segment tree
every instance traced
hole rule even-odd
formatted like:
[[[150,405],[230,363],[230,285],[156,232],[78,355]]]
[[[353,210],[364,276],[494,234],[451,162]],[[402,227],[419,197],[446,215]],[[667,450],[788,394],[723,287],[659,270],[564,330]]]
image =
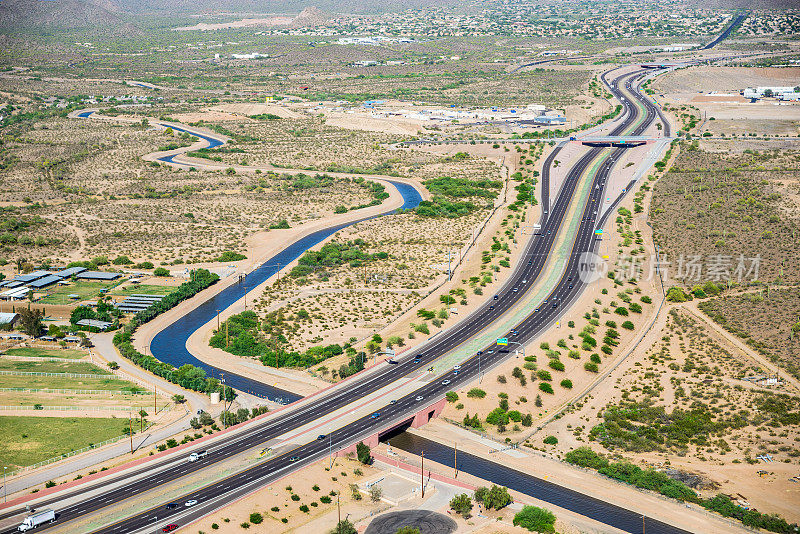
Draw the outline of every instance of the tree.
[[[358,534],[358,530],[354,526],[349,520],[346,519],[339,522],[336,527],[329,531],[329,534]]]
[[[175,404],[181,404],[185,402],[185,398],[184,395],[176,394],[172,396],[172,399]]]
[[[370,453],[370,447],[362,442],[359,442],[356,446],[356,450],[358,461],[364,464],[371,464],[373,460]]]
[[[410,526],[402,526],[397,530],[395,534],[421,534],[421,532],[418,528]]]
[[[524,506],[523,509],[514,516],[513,523],[515,526],[519,526],[533,532],[550,533],[555,531],[554,527],[555,517],[553,513],[546,509],[534,506]]]
[[[43,329],[42,321],[43,317],[43,313],[41,310],[26,308],[19,309],[20,316],[19,323],[21,331],[33,337],[36,337],[40,335]]]
[[[170,276],[170,271],[167,269],[163,267],[159,267],[153,270],[154,277],[155,276],[162,277],[166,277]]]
[[[506,506],[512,502],[512,499],[506,487],[498,486],[493,484],[491,488],[479,487],[475,492],[474,497],[475,501],[482,502],[484,506],[487,510],[493,508],[498,510]]]
[[[381,500],[383,491],[381,487],[374,483],[369,489],[370,500],[375,503],[379,502]]]
[[[450,502],[450,507],[455,513],[462,515],[466,519],[470,517],[472,508],[473,508],[472,501],[469,496],[465,493],[457,495],[452,498]]]

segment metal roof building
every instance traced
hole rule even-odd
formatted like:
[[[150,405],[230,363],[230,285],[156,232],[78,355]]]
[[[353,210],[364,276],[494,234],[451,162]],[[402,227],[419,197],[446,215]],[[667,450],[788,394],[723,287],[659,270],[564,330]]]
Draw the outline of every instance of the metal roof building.
[[[94,271],[82,271],[75,276],[79,279],[90,280],[114,280],[120,277],[122,275],[119,273],[104,272]]]
[[[36,271],[29,273],[16,276],[14,280],[19,282],[28,283],[35,280],[39,279],[52,274],[51,272],[43,270],[38,270],[40,271]]]
[[[9,323],[13,324],[17,319],[20,315],[18,313],[6,312],[0,312],[0,325],[9,324]]]
[[[82,319],[75,323],[82,326],[86,326],[98,328],[104,330],[111,326],[113,323],[110,322],[91,319]]]
[[[44,277],[30,282],[28,284],[29,287],[36,289],[40,289],[56,283],[62,280],[62,278],[54,274],[49,275]]]
[[[62,278],[67,278],[80,273],[88,270],[84,267],[77,266],[79,267],[73,267],[64,269],[53,274]]]

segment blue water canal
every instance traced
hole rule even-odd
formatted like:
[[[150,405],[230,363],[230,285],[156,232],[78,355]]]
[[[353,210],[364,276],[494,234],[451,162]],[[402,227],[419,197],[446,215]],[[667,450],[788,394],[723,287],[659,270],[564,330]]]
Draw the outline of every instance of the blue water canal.
[[[342,224],[318,231],[300,239],[270,258],[258,268],[248,274],[241,282],[231,285],[170,325],[156,335],[151,343],[150,349],[155,357],[176,367],[186,364],[191,364],[205,370],[208,376],[219,377],[221,371],[198,360],[186,349],[186,343],[190,335],[217,315],[217,310],[224,310],[243,297],[246,291],[255,287],[277,273],[281,266],[285,266],[299,257],[307,250],[341,229],[361,221],[375,218],[394,212],[390,210],[378,215]],[[284,403],[292,402],[300,398],[300,396],[264,383],[224,371],[225,385],[257,396]],[[410,185],[401,182],[389,181],[393,186],[397,188],[404,200],[403,209],[410,209],[416,207],[422,199],[418,191]]]
[[[538,477],[521,472],[502,464],[502,457],[495,462],[458,450],[458,470],[533,497],[598,521],[626,532],[637,534],[643,532],[650,534],[689,534],[687,531],[607,502],[550,482]],[[419,456],[423,450],[425,459],[453,468],[455,459],[452,448],[413,434],[403,432],[388,439],[390,446]]]

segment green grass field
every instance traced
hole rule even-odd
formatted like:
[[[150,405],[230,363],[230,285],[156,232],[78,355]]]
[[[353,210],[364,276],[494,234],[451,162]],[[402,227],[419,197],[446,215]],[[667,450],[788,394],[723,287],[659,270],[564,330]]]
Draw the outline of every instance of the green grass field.
[[[106,368],[99,367],[88,362],[73,362],[67,361],[63,362],[37,361],[20,361],[0,358],[0,370],[30,372],[57,373],[94,374],[112,374],[110,370]]]
[[[114,418],[56,418],[46,417],[0,416],[0,434],[3,438],[0,442],[0,466],[12,469],[29,465],[97,443],[122,435],[128,419]]]
[[[82,359],[87,353],[78,350],[68,349],[46,349],[25,347],[23,348],[15,348],[6,350],[6,354],[23,357],[42,357],[53,358],[76,359]]]
[[[119,296],[129,296],[135,294],[158,295],[165,295],[175,290],[175,287],[143,284],[138,285],[130,285],[124,288],[118,288],[109,292],[110,295]]]
[[[127,406],[134,407],[136,412],[142,407],[149,413],[153,413],[153,397],[152,392],[148,395],[116,394],[112,393],[88,394],[67,394],[12,391],[0,391],[0,406],[32,406],[39,404],[46,406]],[[159,406],[163,405],[164,401],[159,398]]]
[[[54,286],[48,290],[48,295],[39,301],[44,304],[65,305],[84,300],[93,299],[100,296],[103,289],[106,289],[114,285],[114,281],[110,283],[106,282],[76,281],[67,286]],[[71,294],[76,294],[80,298],[73,300],[67,296]]]
[[[58,389],[104,390],[130,390],[133,388],[140,390],[144,389],[128,381],[115,378],[71,378],[55,377],[33,376],[24,376],[2,375],[2,387],[13,388]]]

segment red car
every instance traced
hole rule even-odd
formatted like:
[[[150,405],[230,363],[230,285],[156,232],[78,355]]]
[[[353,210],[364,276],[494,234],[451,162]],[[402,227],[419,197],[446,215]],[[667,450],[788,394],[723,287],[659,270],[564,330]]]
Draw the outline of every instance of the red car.
[[[175,524],[169,524],[162,528],[162,532],[170,532],[177,529],[179,525]]]

